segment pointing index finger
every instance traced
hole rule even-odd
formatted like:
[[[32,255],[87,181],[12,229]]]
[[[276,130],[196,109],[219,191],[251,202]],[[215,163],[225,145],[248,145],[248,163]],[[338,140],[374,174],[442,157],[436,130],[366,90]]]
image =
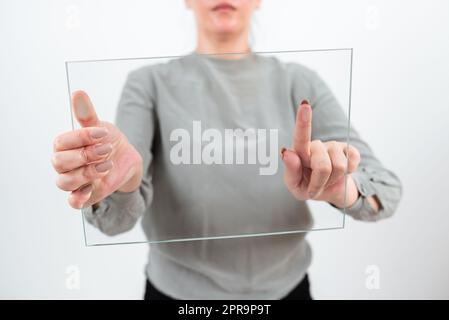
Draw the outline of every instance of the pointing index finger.
[[[296,120],[295,130],[294,131],[293,148],[299,155],[303,163],[306,167],[310,167],[310,150],[312,127],[312,110],[310,104],[307,100],[303,100],[300,105],[298,109]]]

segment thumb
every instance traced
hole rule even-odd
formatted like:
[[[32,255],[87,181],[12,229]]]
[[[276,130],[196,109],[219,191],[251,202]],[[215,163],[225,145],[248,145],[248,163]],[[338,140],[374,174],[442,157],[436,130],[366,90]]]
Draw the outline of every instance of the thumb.
[[[73,110],[75,117],[81,126],[82,127],[88,127],[99,126],[100,122],[98,118],[92,103],[88,95],[83,90],[77,90],[72,95],[72,104]]]
[[[284,177],[284,181],[288,189],[292,190],[299,186],[302,180],[302,166],[300,157],[294,151],[282,148],[281,153],[281,157],[285,165]]]

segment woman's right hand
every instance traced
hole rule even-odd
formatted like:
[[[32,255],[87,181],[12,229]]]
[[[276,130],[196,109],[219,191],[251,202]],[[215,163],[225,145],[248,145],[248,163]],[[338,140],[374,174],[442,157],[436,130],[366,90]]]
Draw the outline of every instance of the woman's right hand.
[[[82,128],[57,135],[54,141],[54,152],[52,158],[52,164],[58,174],[56,183],[59,188],[70,193],[68,200],[72,207],[78,209],[96,204],[109,195],[116,191],[131,192],[137,189],[140,185],[142,177],[142,159],[139,153],[128,141],[124,134],[112,123],[100,121],[87,94],[82,91],[76,91],[72,96],[72,104],[75,117],[80,124]]]

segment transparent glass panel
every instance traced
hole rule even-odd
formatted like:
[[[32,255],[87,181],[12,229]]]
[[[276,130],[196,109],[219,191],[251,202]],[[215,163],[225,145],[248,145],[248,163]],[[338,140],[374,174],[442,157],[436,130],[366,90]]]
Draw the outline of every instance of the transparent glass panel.
[[[83,224],[86,245],[103,245],[127,243],[189,241],[210,239],[293,234],[316,230],[344,228],[345,214],[324,202],[309,200],[305,202],[295,199],[283,183],[284,167],[279,151],[283,147],[292,148],[296,109],[302,99],[309,99],[313,109],[318,106],[324,111],[329,101],[336,101],[345,115],[344,134],[339,130],[335,136],[327,134],[326,139],[348,142],[351,91],[352,49],[328,49],[320,50],[218,54],[98,60],[68,61],[66,67],[69,94],[81,89],[88,94],[100,119],[116,124],[144,157],[147,187],[134,194],[134,200],[144,195],[146,209],[135,222],[129,212],[134,210],[130,195],[120,194],[112,203],[110,198],[103,199],[103,209],[94,213],[97,227],[90,222],[88,210],[83,209]],[[324,99],[315,96],[318,77],[326,84],[332,94]],[[72,113],[73,130],[81,128]],[[320,111],[314,117],[323,117],[327,112]],[[312,132],[315,136],[320,134],[318,128]],[[314,123],[327,120],[314,118]],[[99,231],[98,224],[105,232]]]

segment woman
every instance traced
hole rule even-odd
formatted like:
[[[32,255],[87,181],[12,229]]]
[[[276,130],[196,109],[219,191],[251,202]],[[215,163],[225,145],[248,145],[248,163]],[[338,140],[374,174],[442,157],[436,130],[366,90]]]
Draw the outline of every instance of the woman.
[[[311,218],[305,200],[326,201],[337,209],[347,206],[347,213],[357,219],[374,221],[392,215],[399,201],[401,192],[400,182],[393,173],[384,168],[355,131],[351,130],[351,146],[346,147],[347,118],[326,85],[315,72],[296,64],[282,64],[276,59],[252,55],[248,41],[252,13],[259,7],[259,0],[186,0],[186,4],[195,13],[198,35],[196,52],[166,64],[141,68],[131,73],[124,88],[118,108],[116,125],[99,120],[87,95],[80,90],[72,96],[74,113],[82,128],[59,135],[55,140],[55,151],[52,162],[58,174],[57,186],[70,193],[69,202],[73,208],[82,208],[89,221],[107,234],[117,234],[131,229],[139,217],[143,215],[143,228],[150,239],[214,235],[220,230],[231,234],[245,218],[251,228],[249,233],[256,233],[261,226],[274,230],[310,228]],[[303,234],[186,242],[152,245],[146,273],[148,278],[145,298],[154,299],[310,299],[307,270],[311,260],[311,250]],[[170,158],[174,129],[190,127],[195,120],[218,130],[226,128],[279,128],[278,140],[283,145],[292,145],[290,149],[282,148],[281,155],[284,165],[283,176],[256,177],[252,171],[230,166],[186,166],[174,165]],[[245,55],[204,56],[197,53],[230,53],[249,53]],[[346,167],[348,171],[346,200],[344,190]]]

